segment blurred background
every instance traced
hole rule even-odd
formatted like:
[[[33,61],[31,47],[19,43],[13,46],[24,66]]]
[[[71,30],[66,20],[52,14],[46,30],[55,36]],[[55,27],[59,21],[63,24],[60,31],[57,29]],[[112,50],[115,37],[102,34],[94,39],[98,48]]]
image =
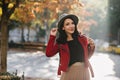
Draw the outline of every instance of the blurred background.
[[[18,65],[13,63],[13,62],[18,61],[20,61],[9,57],[9,56],[15,55],[21,53],[28,53],[29,57],[31,53],[37,53],[39,50],[38,54],[44,54],[45,52],[45,48],[46,48],[49,37],[49,32],[51,28],[56,27],[57,27],[56,24],[59,16],[63,13],[71,13],[76,15],[79,17],[78,30],[80,32],[94,39],[96,47],[95,54],[96,55],[92,57],[91,63],[92,61],[94,66],[94,58],[98,60],[95,64],[98,64],[100,58],[101,59],[105,59],[106,57],[104,56],[109,56],[109,58],[106,59],[108,59],[112,60],[114,64],[109,65],[113,66],[114,76],[118,77],[118,79],[111,78],[111,80],[120,80],[119,68],[120,52],[120,4],[120,0],[68,0],[0,0],[0,72],[5,72],[13,70],[19,69],[17,70],[25,71],[24,68],[20,69],[20,66],[16,68],[14,65]],[[21,61],[25,62],[25,56],[20,57]],[[50,60],[44,56],[45,57],[41,60],[45,59],[45,61],[49,61]],[[52,60],[54,60],[58,61],[58,55],[57,58],[53,58]],[[22,63],[20,62],[22,67],[24,67],[25,68]],[[11,67],[12,64],[15,67],[13,68]],[[56,70],[56,68],[58,66],[54,66]],[[29,68],[27,67],[26,67],[27,70]],[[104,80],[108,80],[106,79],[101,79]],[[34,58],[32,61],[35,60]],[[37,63],[40,64],[41,62]],[[95,66],[94,67],[98,70]],[[108,65],[106,68],[109,67]],[[33,67],[30,68],[33,69]],[[101,61],[99,62],[102,63]],[[103,63],[105,62],[104,60]]]

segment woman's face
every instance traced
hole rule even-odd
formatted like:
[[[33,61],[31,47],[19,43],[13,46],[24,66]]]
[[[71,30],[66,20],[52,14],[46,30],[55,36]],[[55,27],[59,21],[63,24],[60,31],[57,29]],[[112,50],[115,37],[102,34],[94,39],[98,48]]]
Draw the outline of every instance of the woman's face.
[[[62,30],[64,30],[68,36],[70,33],[70,36],[73,32],[74,34],[75,29],[75,25],[73,20],[69,18],[68,18],[64,20],[64,24]]]

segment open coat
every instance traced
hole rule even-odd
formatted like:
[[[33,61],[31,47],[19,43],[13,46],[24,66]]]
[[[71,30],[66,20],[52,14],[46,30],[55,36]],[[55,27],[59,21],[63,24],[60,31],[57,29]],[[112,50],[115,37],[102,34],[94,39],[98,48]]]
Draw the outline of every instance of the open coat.
[[[60,59],[58,71],[58,75],[61,75],[61,71],[67,72],[65,71],[67,71],[70,58],[70,54],[68,44],[67,43],[63,44],[60,44],[56,43],[56,36],[50,35],[50,38],[47,45],[46,50],[46,55],[47,57],[51,57],[58,53],[59,53]],[[89,46],[88,42],[88,38],[86,36],[82,35],[81,35],[77,37],[79,38],[78,39],[82,46],[84,50],[84,55],[85,63],[85,67],[90,69],[90,71],[93,78],[94,76],[94,75],[91,65],[89,61],[89,58],[93,55],[95,46],[94,48],[88,48],[88,44]]]

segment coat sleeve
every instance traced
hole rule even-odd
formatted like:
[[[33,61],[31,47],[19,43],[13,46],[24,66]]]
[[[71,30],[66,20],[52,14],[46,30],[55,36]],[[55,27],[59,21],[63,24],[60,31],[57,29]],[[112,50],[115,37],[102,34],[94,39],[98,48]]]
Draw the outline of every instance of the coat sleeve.
[[[91,57],[93,54],[95,50],[95,44],[93,39],[89,38],[88,39],[88,58],[92,58]]]
[[[56,42],[55,44],[55,39],[56,37],[52,35],[51,34],[46,48],[46,55],[47,57],[51,57],[55,55],[59,50],[58,48],[58,44]]]

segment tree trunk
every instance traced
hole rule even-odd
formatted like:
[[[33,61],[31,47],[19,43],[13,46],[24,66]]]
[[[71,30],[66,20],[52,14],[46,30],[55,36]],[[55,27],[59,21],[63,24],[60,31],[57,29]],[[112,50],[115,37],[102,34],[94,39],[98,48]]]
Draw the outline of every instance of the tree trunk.
[[[24,26],[22,24],[21,29],[22,32],[21,33],[21,42],[25,42],[24,35]]]
[[[0,44],[1,42],[0,47],[1,47],[0,58],[0,64],[1,62],[0,68],[0,72],[6,72],[7,70],[7,56],[8,42],[8,30],[7,32],[8,28],[8,22],[10,17],[13,12],[14,14],[15,8],[19,6],[19,0],[15,0],[16,4],[13,4],[13,6],[10,10],[9,7],[8,9],[9,3],[6,3],[6,0],[2,0],[1,2],[2,6],[1,4],[2,13],[0,21],[0,25],[1,35],[1,39]]]
[[[8,43],[8,35],[7,31],[8,33],[7,28],[7,21],[3,20],[5,21],[2,21],[1,26],[1,61],[0,59],[1,63],[1,66],[0,71],[2,72],[6,72],[7,70],[7,57]]]
[[[1,26],[0,28],[0,72],[1,70]]]
[[[30,32],[30,26],[27,26],[28,31],[27,36],[27,42],[29,42]]]

